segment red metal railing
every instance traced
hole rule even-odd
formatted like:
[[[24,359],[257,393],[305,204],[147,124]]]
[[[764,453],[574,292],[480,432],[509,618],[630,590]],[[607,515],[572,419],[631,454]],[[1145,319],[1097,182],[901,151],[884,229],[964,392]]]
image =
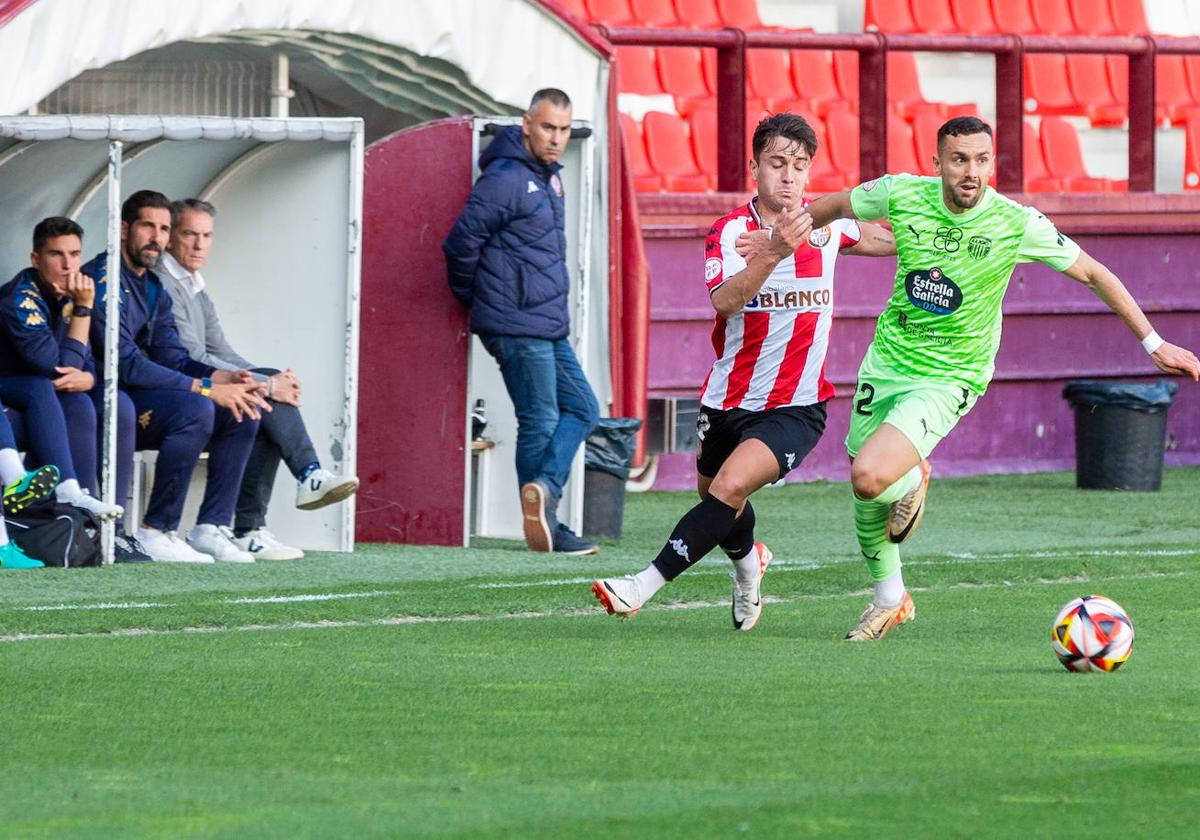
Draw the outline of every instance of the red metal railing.
[[[878,33],[842,34],[727,29],[712,31],[595,27],[613,45],[717,48],[717,178],[719,191],[739,192],[744,186],[746,96],[745,92],[745,50],[753,48],[850,50],[859,55],[860,168],[863,181],[886,172],[887,126],[887,56],[888,50],[991,53],[995,56],[997,185],[1002,192],[1022,192],[1023,180],[1024,53],[1096,53],[1126,55],[1129,59],[1128,91],[1129,113],[1128,171],[1130,191],[1153,192],[1155,180],[1155,58],[1157,54],[1200,54],[1200,38],[1110,37],[1088,39],[1043,36],[889,35]]]

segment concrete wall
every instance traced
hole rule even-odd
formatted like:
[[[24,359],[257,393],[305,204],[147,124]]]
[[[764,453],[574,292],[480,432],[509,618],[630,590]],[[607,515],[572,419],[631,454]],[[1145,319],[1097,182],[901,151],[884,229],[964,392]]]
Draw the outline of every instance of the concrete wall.
[[[1050,471],[1074,468],[1074,423],[1072,411],[1061,397],[1063,383],[1078,378],[1154,379],[1157,371],[1123,324],[1083,287],[1042,265],[1025,265],[1015,271],[1003,306],[1006,316],[996,376],[987,393],[931,458],[939,475]],[[710,341],[714,317],[703,286],[702,231],[661,228],[647,231],[646,248],[652,286],[649,385],[651,395],[695,395],[714,357]],[[1157,330],[1170,341],[1195,349],[1200,347],[1200,241],[1197,235],[1076,235],[1082,247],[1118,274],[1150,315]],[[843,445],[858,365],[872,337],[875,320],[890,292],[895,260],[843,257],[838,264],[832,345],[827,360],[827,373],[840,394],[831,404],[826,434],[816,449],[788,480],[848,479],[848,467]],[[1180,391],[1168,416],[1167,465],[1200,464],[1200,385],[1180,381]],[[683,489],[694,484],[694,456],[672,453],[661,462],[655,489]]]

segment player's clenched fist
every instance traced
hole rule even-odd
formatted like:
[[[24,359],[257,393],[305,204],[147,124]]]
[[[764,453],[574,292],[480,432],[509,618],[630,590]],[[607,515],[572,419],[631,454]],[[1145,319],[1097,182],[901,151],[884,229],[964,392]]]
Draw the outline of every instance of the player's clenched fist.
[[[95,295],[94,283],[91,277],[76,270],[67,277],[65,292],[77,306],[93,306]]]
[[[749,263],[761,258],[765,257],[777,262],[793,253],[807,239],[812,227],[812,218],[803,206],[786,210],[779,216],[773,229],[750,231],[740,234],[735,242],[735,251]]]

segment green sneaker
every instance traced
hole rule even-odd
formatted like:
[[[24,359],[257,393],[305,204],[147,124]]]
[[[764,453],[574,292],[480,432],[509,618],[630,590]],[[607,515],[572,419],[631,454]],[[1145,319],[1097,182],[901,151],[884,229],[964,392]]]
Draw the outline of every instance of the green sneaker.
[[[28,557],[15,542],[10,541],[0,546],[0,568],[7,569],[24,569],[44,567],[44,562]]]
[[[19,480],[5,488],[3,494],[3,508],[6,515],[14,515],[51,497],[61,478],[58,468],[53,465],[46,465],[34,471],[28,472]]]

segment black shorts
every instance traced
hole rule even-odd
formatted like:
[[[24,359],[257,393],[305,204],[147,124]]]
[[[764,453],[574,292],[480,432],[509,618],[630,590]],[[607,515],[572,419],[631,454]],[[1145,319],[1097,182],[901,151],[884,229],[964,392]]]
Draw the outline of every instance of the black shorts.
[[[699,474],[708,478],[714,478],[723,464],[742,441],[749,439],[759,439],[770,449],[778,462],[780,479],[801,462],[818,442],[824,430],[826,421],[826,402],[803,406],[791,406],[755,411],[741,409],[719,410],[702,405],[697,424],[698,449],[697,454],[697,469]]]

